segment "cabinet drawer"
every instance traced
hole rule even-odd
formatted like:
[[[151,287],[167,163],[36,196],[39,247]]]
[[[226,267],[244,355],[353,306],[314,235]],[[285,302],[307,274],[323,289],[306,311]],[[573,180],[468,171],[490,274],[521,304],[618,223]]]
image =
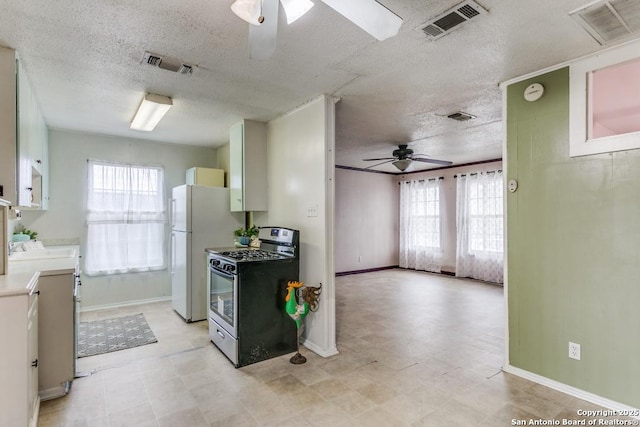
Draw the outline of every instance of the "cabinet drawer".
[[[223,328],[210,318],[208,319],[209,325],[209,335],[210,339],[231,361],[237,368],[238,362],[238,341],[234,338]]]

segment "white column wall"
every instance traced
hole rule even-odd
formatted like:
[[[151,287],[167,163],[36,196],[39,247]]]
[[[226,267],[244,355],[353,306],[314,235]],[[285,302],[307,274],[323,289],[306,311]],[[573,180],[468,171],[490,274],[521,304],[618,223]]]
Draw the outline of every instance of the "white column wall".
[[[268,212],[254,212],[254,218],[257,225],[284,226],[300,230],[301,244],[300,280],[310,285],[322,283],[323,288],[318,312],[307,315],[304,345],[322,356],[329,356],[337,353],[335,338],[335,302],[333,250],[334,133],[334,100],[326,96],[321,96],[287,114],[268,123]],[[308,215],[310,210],[317,212],[317,216]]]

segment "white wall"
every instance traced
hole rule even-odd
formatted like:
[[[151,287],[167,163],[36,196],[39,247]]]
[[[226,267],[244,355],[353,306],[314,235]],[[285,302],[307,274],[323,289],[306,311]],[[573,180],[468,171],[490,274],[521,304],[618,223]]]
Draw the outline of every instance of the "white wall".
[[[397,266],[399,257],[398,249],[399,245],[398,233],[399,207],[399,195],[397,179],[394,175],[335,168],[335,269],[338,273],[393,266]]]
[[[267,225],[286,226],[300,230],[301,250],[300,280],[310,285],[322,283],[323,288],[318,312],[308,314],[306,319],[305,346],[324,357],[337,353],[335,341],[335,300],[332,234],[333,230],[334,128],[334,118],[335,112],[333,99],[323,96],[287,114],[268,123],[268,212],[254,212],[254,218],[257,225]],[[307,217],[307,209],[317,207],[318,216]]]
[[[396,182],[433,178],[434,177],[443,177],[441,200],[442,220],[443,264],[442,271],[455,273],[456,247],[456,180],[453,175],[472,173],[502,169],[502,161],[488,163],[443,169],[429,172],[399,175],[396,176]]]
[[[93,159],[150,164],[162,164],[165,169],[166,191],[169,198],[171,188],[185,183],[185,170],[193,166],[217,167],[216,149],[173,144],[166,144],[142,140],[54,130],[49,131],[50,194],[49,210],[45,212],[23,211],[22,225],[38,232],[38,239],[45,240],[79,241],[83,254],[86,240],[85,214],[86,198],[87,159]],[[89,277],[82,278],[82,306],[100,306],[171,297],[171,286],[168,271]]]

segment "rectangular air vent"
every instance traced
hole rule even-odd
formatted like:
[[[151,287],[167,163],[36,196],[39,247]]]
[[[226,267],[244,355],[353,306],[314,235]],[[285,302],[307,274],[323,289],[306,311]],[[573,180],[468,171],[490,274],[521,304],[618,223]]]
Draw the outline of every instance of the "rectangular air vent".
[[[640,1],[618,0],[598,0],[568,14],[600,44],[603,45],[612,41],[618,40],[640,31]]]
[[[461,111],[450,114],[446,116],[449,118],[458,121],[466,121],[477,118],[476,117],[476,116]]]
[[[483,14],[488,12],[473,0],[469,0],[457,5],[436,17],[422,26],[421,29],[432,41],[442,37],[469,20]]]
[[[167,57],[146,51],[145,51],[141,62],[156,67],[169,71],[174,72],[185,75],[192,75],[194,66],[189,64],[184,63],[179,60],[172,58]]]

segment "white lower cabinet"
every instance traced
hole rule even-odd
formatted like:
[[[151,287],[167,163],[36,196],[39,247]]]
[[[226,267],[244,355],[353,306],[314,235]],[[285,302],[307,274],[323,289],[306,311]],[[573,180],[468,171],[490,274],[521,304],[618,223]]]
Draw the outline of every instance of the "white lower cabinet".
[[[40,353],[39,358],[39,371],[38,388],[41,401],[47,400],[64,396],[68,392],[75,375],[75,338],[74,287],[75,283],[74,270],[70,272],[61,273],[51,272],[41,272],[39,280],[40,297],[38,349]]]
[[[36,282],[30,293],[0,296],[0,340],[2,344],[0,370],[0,426],[31,427],[36,427],[40,400],[38,394],[38,304],[39,290]]]

